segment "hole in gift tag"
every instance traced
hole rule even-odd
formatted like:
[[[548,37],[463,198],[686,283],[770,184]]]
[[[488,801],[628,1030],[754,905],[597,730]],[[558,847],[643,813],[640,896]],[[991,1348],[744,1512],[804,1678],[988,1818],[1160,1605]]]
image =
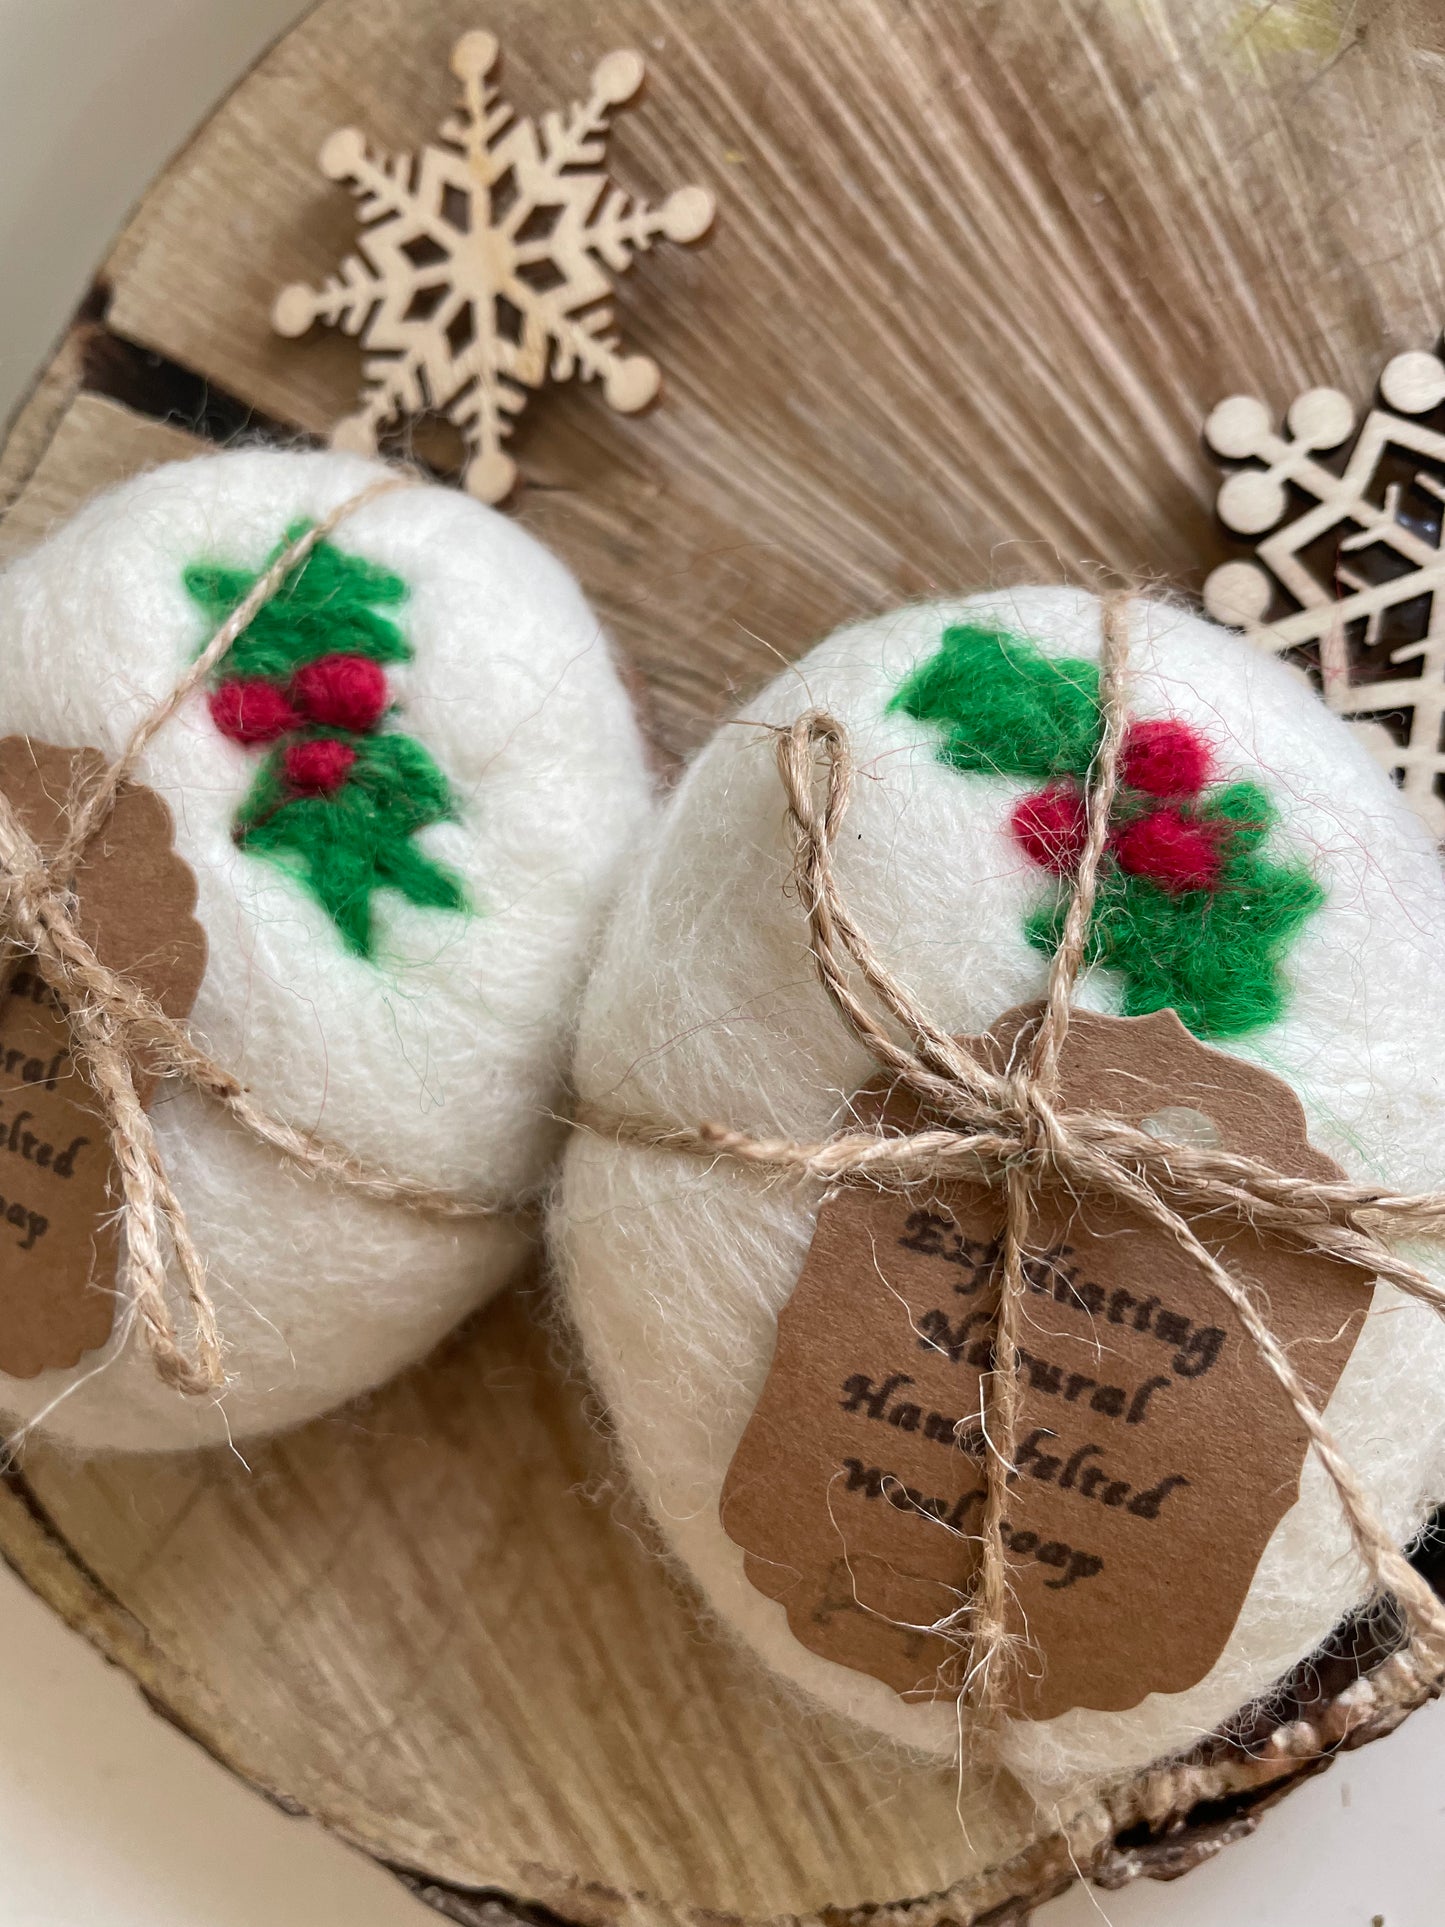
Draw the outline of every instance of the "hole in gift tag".
[[[1222,1141],[1218,1127],[1208,1114],[1194,1107],[1168,1104],[1152,1112],[1141,1120],[1140,1129],[1145,1133],[1164,1142],[1201,1148],[1218,1148]]]

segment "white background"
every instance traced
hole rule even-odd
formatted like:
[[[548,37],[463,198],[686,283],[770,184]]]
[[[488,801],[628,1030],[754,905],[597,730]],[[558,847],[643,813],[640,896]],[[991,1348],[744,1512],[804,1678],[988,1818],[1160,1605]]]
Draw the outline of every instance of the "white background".
[[[12,1576],[0,1569],[0,1927],[425,1927],[437,1919],[370,1863],[252,1795],[146,1709],[132,1686],[53,1619]],[[195,123],[267,41],[305,10],[301,0],[0,0],[0,417],[8,411],[43,358],[131,201]],[[1261,1833],[1172,1887],[1143,1883],[1119,1895],[1072,1894],[1039,1912],[1042,1927],[1372,1927],[1445,1927],[1445,1704],[1420,1715],[1391,1740],[1344,1760],[1265,1819]]]

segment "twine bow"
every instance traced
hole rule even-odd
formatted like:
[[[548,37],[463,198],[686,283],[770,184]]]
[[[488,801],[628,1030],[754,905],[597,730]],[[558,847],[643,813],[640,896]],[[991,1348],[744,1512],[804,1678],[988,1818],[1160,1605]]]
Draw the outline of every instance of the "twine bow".
[[[0,790],[0,1000],[11,971],[23,957],[59,1000],[75,1056],[94,1090],[120,1179],[121,1295],[135,1310],[160,1379],[183,1394],[211,1395],[225,1387],[224,1345],[203,1262],[166,1172],[152,1124],[138,1094],[139,1073],[179,1079],[223,1106],[243,1128],[305,1172],[371,1199],[450,1219],[494,1215],[492,1207],[393,1175],[310,1132],[303,1132],[256,1104],[239,1080],[196,1044],[187,1028],[100,959],[79,930],[73,880],[83,854],[105,826],[148,745],[313,551],[346,519],[385,494],[415,484],[409,476],[388,475],[347,499],[284,548],[163,699],[140,721],[117,758],[68,799],[65,835],[53,853],[41,852]],[[165,1291],[170,1248],[195,1327],[189,1346],[180,1341]]]
[[[1002,1531],[1021,1418],[1019,1341],[1024,1313],[1024,1261],[1035,1197],[1046,1185],[1103,1196],[1132,1207],[1167,1236],[1232,1307],[1252,1345],[1288,1398],[1338,1496],[1352,1539],[1378,1594],[1393,1593],[1430,1664],[1445,1663],[1445,1608],[1395,1544],[1249,1289],[1199,1240],[1192,1221],[1206,1212],[1246,1224],[1270,1238],[1341,1259],[1445,1314],[1445,1293],[1383,1241],[1388,1235],[1445,1237],[1445,1191],[1409,1196],[1370,1186],[1285,1176],[1259,1161],[1222,1151],[1163,1143],[1121,1120],[1057,1107],[1058,1074],[1105,849],[1126,715],[1127,597],[1103,606],[1100,692],[1103,732],[1087,786],[1087,841],[1072,882],[1062,936],[1051,962],[1044,1010],[1018,1067],[996,1074],[938,1025],[880,960],[855,920],[837,882],[832,853],[848,807],[853,772],[845,726],[822,711],[809,711],[777,736],[777,763],[787,803],[797,897],[806,914],[811,955],[821,986],[848,1029],[896,1084],[919,1100],[929,1124],[910,1135],[848,1130],[818,1142],[756,1137],[721,1125],[675,1126],[598,1112],[581,1119],[589,1128],[635,1143],[688,1152],[825,1183],[865,1182],[896,1192],[960,1179],[1000,1189],[1006,1206],[990,1367],[983,1379],[984,1426],[989,1446],[979,1560],[969,1597],[936,1631],[968,1642],[965,1694],[985,1715],[999,1711],[1008,1638],[1009,1581]]]

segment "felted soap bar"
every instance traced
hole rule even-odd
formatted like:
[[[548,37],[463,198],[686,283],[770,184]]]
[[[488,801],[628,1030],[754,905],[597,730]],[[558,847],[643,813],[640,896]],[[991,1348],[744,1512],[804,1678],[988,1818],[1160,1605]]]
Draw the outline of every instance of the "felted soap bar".
[[[266,1114],[406,1181],[488,1208],[488,1215],[447,1220],[301,1173],[183,1081],[162,1082],[149,1107],[165,1166],[204,1262],[225,1349],[226,1389],[215,1399],[185,1397],[161,1382],[119,1307],[115,1338],[61,1369],[0,1378],[0,1412],[82,1447],[151,1448],[225,1439],[295,1424],[375,1385],[420,1355],[510,1278],[531,1246],[530,1216],[558,1145],[565,1073],[586,955],[622,849],[649,807],[640,737],[601,628],[567,570],[514,523],[451,490],[417,485],[375,494],[316,546],[146,748],[135,776],[170,809],[176,855],[193,874],[206,959],[191,1018],[193,1035]],[[341,454],[244,451],[166,466],[103,495],[0,578],[0,738],[117,754],[289,542],[385,476],[379,465]],[[54,1231],[0,1216],[0,1236],[31,1246],[17,1289],[34,1296],[75,1192],[54,1183],[65,1144],[43,1129],[47,1066],[16,1049],[0,1056],[0,1195],[23,1205],[44,1180],[59,1199]],[[23,962],[0,1018],[45,995]],[[77,1172],[107,1155],[98,1117],[73,1155]],[[132,860],[119,814],[97,842],[123,864]]]
[[[815,1143],[878,1112],[879,1068],[819,987],[793,872],[774,733],[815,707],[845,726],[856,773],[835,856],[839,892],[879,959],[944,1033],[974,1040],[1042,996],[1084,830],[1084,782],[1099,739],[1100,602],[1075,590],[1039,587],[913,607],[840,630],[764,691],[699,754],[628,877],[583,1003],[576,1077],[583,1113]],[[979,1530],[963,1465],[984,1459],[978,1384],[989,1363],[987,1278],[999,1250],[959,1205],[940,1215],[662,1144],[637,1143],[600,1124],[571,1143],[553,1225],[570,1308],[632,1474],[666,1541],[728,1627],[800,1692],[925,1755],[952,1756],[969,1719],[954,1693],[917,1691],[933,1608],[878,1661],[861,1555],[890,1507],[931,1528],[943,1553]],[[1127,731],[1083,975],[1065,1096],[1133,1082],[1146,1133],[1228,1147],[1242,1117],[1265,1133],[1249,1153],[1281,1169],[1426,1191],[1445,1177],[1445,892],[1432,842],[1383,772],[1295,669],[1172,605],[1137,598],[1128,605]],[[1289,1673],[1370,1590],[1331,1484],[1301,1442],[1276,1479],[1257,1475],[1288,1407],[1258,1419],[1249,1399],[1280,1398],[1232,1315],[1174,1250],[1143,1259],[1066,1223],[1027,1269],[1020,1381],[1026,1401],[1004,1544],[1067,1642],[1075,1605],[1100,1645],[1139,1638],[1140,1605],[1114,1547],[1142,1547],[1150,1614],[1205,1626],[1234,1505],[1273,1504],[1247,1566],[1186,1686],[1161,1692],[1141,1667],[1136,1694],[1075,1643],[1060,1711],[1040,1689],[1005,1724],[1004,1759],[1039,1792],[1108,1777],[1186,1748]],[[1281,1336],[1324,1400],[1329,1428],[1397,1542],[1406,1544],[1445,1491],[1445,1333],[1434,1315],[1388,1288],[1359,1279],[1273,1276]],[[793,1520],[837,1536],[832,1586],[807,1597],[809,1548]],[[838,1455],[823,1498],[788,1487],[820,1438]],[[888,1313],[895,1350],[853,1357],[849,1333]],[[755,1413],[773,1425],[774,1450],[740,1450]],[[1208,1499],[1196,1552],[1177,1526]],[[1023,1652],[1033,1688],[1048,1651]]]

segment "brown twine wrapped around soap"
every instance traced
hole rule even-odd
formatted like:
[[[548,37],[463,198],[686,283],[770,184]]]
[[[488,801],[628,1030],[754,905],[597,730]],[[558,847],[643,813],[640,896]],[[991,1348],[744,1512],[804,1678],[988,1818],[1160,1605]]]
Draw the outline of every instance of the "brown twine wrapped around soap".
[[[983,1377],[986,1489],[978,1569],[965,1604],[934,1630],[967,1645],[964,1694],[986,1718],[1001,1711],[1009,1633],[1009,1584],[1002,1530],[1020,1426],[1019,1337],[1024,1305],[1024,1261],[1035,1194],[1053,1184],[1126,1203],[1166,1234],[1232,1306],[1246,1334],[1293,1407],[1338,1496],[1354,1544],[1379,1595],[1395,1595],[1427,1664],[1445,1666],[1445,1608],[1395,1544],[1251,1293],[1198,1238],[1190,1220],[1207,1212],[1246,1223],[1259,1234],[1346,1261],[1444,1314],[1445,1292],[1382,1241],[1387,1234],[1445,1238],[1445,1192],[1401,1196],[1378,1187],[1284,1176],[1252,1158],[1160,1141],[1115,1118],[1057,1108],[1058,1072],[1104,855],[1126,715],[1127,596],[1103,604],[1100,670],[1102,737],[1087,783],[1087,842],[1072,880],[1062,936],[1051,961],[1044,1010],[1011,1069],[996,1074],[938,1025],[880,960],[852,915],[836,879],[832,853],[848,806],[852,773],[846,730],[828,714],[811,710],[777,736],[777,758],[794,849],[793,881],[807,920],[810,953],[822,988],[848,1028],[897,1087],[915,1096],[930,1124],[908,1135],[851,1129],[819,1142],[757,1137],[718,1124],[672,1125],[590,1109],[578,1122],[621,1141],[727,1159],[752,1168],[832,1183],[867,1182],[895,1191],[952,1181],[985,1182],[1001,1190],[1005,1208],[990,1368]],[[860,978],[885,1022],[853,988]]]
[[[106,824],[149,743],[221,661],[261,610],[341,523],[371,502],[416,482],[410,475],[386,475],[342,502],[283,549],[167,694],[138,724],[118,756],[67,800],[65,836],[51,855],[40,851],[0,789],[0,998],[13,965],[25,958],[58,998],[76,1056],[94,1089],[120,1178],[119,1220],[124,1236],[120,1292],[141,1322],[157,1373],[165,1383],[188,1395],[215,1394],[225,1386],[224,1345],[201,1259],[166,1171],[150,1120],[138,1096],[138,1072],[178,1079],[222,1105],[245,1130],[308,1174],[365,1197],[447,1219],[495,1216],[495,1208],[391,1174],[316,1136],[267,1113],[228,1069],[216,1062],[146,994],[102,962],[78,928],[73,879],[84,852]],[[167,1244],[175,1258],[195,1326],[189,1351],[179,1340],[166,1296]]]

